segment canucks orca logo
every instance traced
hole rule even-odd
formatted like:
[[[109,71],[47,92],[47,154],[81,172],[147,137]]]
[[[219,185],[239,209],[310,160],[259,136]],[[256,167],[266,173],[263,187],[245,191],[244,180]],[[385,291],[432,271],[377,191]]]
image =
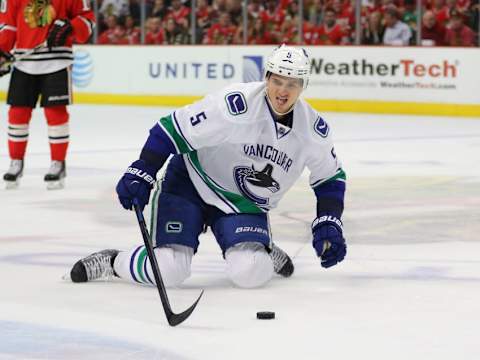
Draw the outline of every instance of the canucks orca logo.
[[[254,166],[250,167],[240,166],[234,168],[234,178],[238,188],[243,195],[260,206],[267,206],[269,203],[269,199],[256,195],[250,188],[251,185],[258,187],[265,188],[274,193],[280,191],[280,185],[272,176],[273,167],[271,164],[267,164],[263,170],[259,171],[255,170]]]

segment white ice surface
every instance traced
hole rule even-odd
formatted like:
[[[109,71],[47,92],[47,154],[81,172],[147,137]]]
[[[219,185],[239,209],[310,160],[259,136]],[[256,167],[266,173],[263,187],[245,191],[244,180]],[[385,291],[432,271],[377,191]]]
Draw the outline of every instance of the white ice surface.
[[[34,114],[24,176],[20,189],[0,192],[0,359],[229,359],[234,360],[263,359],[369,359],[480,360],[480,120],[476,119],[324,114],[334,132],[337,152],[349,177],[344,218],[349,254],[343,263],[328,270],[321,268],[310,244],[309,224],[314,215],[314,199],[305,175],[271,215],[275,241],[292,255],[297,269],[291,279],[276,278],[266,287],[255,291],[233,288],[224,275],[224,262],[211,234],[202,237],[199,251],[193,262],[193,275],[182,287],[168,291],[174,310],[181,311],[190,305],[203,288],[206,293],[192,316],[182,325],[172,329],[166,323],[156,289],[128,284],[121,281],[74,284],[60,280],[74,262],[94,251],[106,248],[123,249],[142,242],[134,214],[123,210],[117,203],[114,188],[119,177],[130,162],[136,159],[150,127],[169,109],[150,107],[71,106],[71,143],[68,161],[67,188],[61,191],[46,191],[42,178],[49,164],[46,124],[39,109]],[[6,106],[0,106],[0,170],[8,167],[6,143]],[[259,310],[276,311],[277,320],[261,321],[254,317]]]

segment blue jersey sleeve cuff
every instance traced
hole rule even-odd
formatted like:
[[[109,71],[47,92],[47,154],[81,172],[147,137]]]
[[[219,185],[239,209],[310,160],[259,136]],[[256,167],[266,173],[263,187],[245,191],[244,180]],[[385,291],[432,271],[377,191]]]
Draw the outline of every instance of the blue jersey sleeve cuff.
[[[339,219],[340,219],[343,213],[344,207],[344,198],[346,186],[344,181],[335,181],[335,180],[316,186],[314,190],[317,200],[317,217],[320,217],[324,215],[332,215]]]

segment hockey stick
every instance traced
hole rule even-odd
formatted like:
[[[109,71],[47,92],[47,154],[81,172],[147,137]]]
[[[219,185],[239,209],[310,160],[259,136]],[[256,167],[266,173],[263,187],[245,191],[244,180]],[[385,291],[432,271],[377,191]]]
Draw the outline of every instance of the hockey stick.
[[[163,282],[154,251],[146,225],[142,211],[139,206],[137,199],[134,199],[134,204],[133,204],[142,235],[155,279],[155,281],[163,307],[168,322],[170,326],[175,326],[186,320],[194,310],[203,294],[203,290],[198,298],[191,307],[181,313],[177,314],[172,311],[166,291],[165,286]]]
[[[47,42],[45,41],[33,48],[28,50],[20,55],[14,56],[14,54],[12,59],[5,62],[4,65],[6,64],[7,66],[12,64],[18,61],[21,61],[31,55],[35,53],[39,50],[47,47]]]

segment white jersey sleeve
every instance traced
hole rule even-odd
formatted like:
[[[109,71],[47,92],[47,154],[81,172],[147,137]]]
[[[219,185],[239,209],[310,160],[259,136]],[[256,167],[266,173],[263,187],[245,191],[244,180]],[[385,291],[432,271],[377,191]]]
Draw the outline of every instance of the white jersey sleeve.
[[[248,125],[255,121],[255,110],[260,97],[256,96],[263,88],[263,83],[249,83],[247,84],[234,84],[216,93],[208,95],[201,100],[177,110],[167,117],[160,119],[159,124],[170,137],[177,149],[177,153],[184,153],[206,147],[216,146],[227,142],[234,143],[241,142],[242,137],[250,130]]]
[[[315,121],[312,125],[311,123],[313,132],[311,132],[313,139],[307,160],[307,166],[310,171],[310,184],[312,188],[314,188],[328,181],[338,180],[339,181],[345,181],[345,174],[341,166],[341,163],[335,152],[333,144],[331,130],[327,122],[320,116],[317,113]]]

